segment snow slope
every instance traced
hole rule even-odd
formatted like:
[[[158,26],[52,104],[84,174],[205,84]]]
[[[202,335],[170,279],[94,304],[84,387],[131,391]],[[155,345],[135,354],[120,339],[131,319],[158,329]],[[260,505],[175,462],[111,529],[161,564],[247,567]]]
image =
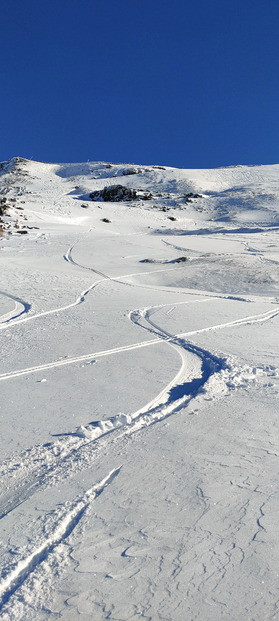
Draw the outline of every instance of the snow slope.
[[[0,615],[4,621],[60,619],[76,620],[229,621],[274,619],[278,617],[278,486],[279,292],[279,166],[243,166],[213,170],[178,170],[173,168],[103,163],[49,164],[15,158],[0,165],[1,242],[0,330],[1,346],[0,377],[1,392],[1,548]],[[90,194],[115,184],[136,190],[135,199],[125,202],[90,201]]]

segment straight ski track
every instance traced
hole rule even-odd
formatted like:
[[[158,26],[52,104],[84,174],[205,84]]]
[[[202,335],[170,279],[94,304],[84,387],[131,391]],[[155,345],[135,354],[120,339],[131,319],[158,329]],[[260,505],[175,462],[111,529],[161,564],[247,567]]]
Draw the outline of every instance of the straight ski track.
[[[100,482],[84,493],[83,497],[73,502],[70,508],[65,508],[64,513],[51,534],[45,538],[41,545],[37,546],[27,557],[17,563],[14,569],[9,573],[0,586],[0,610],[29,576],[42,562],[46,560],[49,554],[55,551],[55,548],[66,540],[80,521],[86,510],[96,497],[100,495],[104,490],[114,479],[119,474],[121,467],[113,470]]]

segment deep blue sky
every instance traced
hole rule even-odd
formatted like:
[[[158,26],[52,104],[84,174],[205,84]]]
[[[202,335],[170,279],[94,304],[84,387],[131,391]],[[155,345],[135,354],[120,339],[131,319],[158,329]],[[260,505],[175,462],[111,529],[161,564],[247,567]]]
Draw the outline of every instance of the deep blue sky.
[[[0,38],[1,80],[0,110],[1,114],[0,161],[17,155],[44,161],[63,162],[97,160],[158,164],[190,168],[214,167],[237,164],[279,163],[279,0],[0,0],[1,34]]]

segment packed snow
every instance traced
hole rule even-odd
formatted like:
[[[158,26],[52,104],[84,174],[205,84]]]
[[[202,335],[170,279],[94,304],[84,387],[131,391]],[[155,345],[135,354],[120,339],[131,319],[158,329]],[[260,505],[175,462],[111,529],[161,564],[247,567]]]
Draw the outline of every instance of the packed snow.
[[[0,165],[0,233],[1,285],[0,289],[1,481],[0,505],[1,541],[0,615],[3,621],[62,619],[66,621],[133,621],[141,618],[151,621],[261,621],[279,618],[278,573],[278,435],[277,410],[279,383],[279,165],[230,167],[213,170],[182,170],[168,167],[90,162],[79,164],[50,164],[15,158]]]

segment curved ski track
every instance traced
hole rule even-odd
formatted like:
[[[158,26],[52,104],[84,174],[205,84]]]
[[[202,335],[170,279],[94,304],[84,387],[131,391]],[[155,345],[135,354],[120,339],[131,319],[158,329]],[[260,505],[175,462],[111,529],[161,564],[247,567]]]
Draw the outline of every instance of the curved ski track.
[[[31,305],[19,298],[0,290],[0,295],[12,300],[14,303],[14,308],[10,311],[0,316],[0,330],[1,328],[1,324],[7,324],[23,315],[23,314],[28,313],[31,308]]]
[[[159,394],[141,409],[129,415],[119,414],[107,420],[90,423],[72,432],[61,433],[58,440],[43,446],[35,446],[23,453],[16,461],[9,459],[2,464],[0,474],[4,485],[13,477],[12,491],[7,484],[7,491],[0,498],[0,518],[4,517],[33,494],[38,489],[45,489],[69,477],[91,464],[97,450],[108,450],[109,444],[149,426],[169,416],[183,407],[201,392],[212,375],[219,375],[220,383],[225,385],[234,372],[227,359],[216,357],[209,352],[186,341],[186,337],[203,332],[270,320],[279,314],[279,307],[267,312],[248,316],[242,319],[175,335],[170,334],[150,318],[155,309],[170,306],[169,313],[177,305],[163,304],[146,309],[130,311],[129,319],[153,335],[152,339],[125,346],[74,357],[16,371],[0,375],[0,381],[6,380],[33,373],[104,356],[113,355],[132,350],[156,345],[164,342],[175,349],[181,357],[181,366],[177,374]],[[107,477],[84,494],[83,498],[75,501],[55,527],[31,553],[17,563],[15,567],[4,579],[0,586],[0,600],[2,607],[37,567],[62,542],[69,537],[89,505],[117,475],[121,468],[117,468],[109,473]],[[79,265],[72,257],[72,251],[78,240],[68,250],[64,256],[66,261],[81,268],[89,270],[101,276],[71,304],[21,319],[16,318],[30,310],[30,305],[10,296],[18,305],[22,304],[21,312],[16,316],[3,316],[0,329],[34,319],[66,310],[85,301],[85,296],[101,282],[109,280],[130,286],[138,286],[121,280],[132,275],[111,278],[96,270]],[[222,299],[229,297],[216,295]]]
[[[6,498],[4,503],[0,501],[0,516],[3,517],[32,493],[42,483],[49,485],[55,476],[53,470],[54,464],[57,460],[58,452],[60,460],[66,459],[73,451],[77,451],[80,447],[114,431],[125,428],[124,434],[132,433],[168,416],[182,407],[200,392],[212,374],[219,374],[220,382],[226,382],[226,375],[231,377],[234,373],[229,363],[224,358],[219,358],[204,350],[184,340],[187,337],[195,334],[234,326],[266,321],[273,318],[279,314],[279,307],[267,312],[249,316],[245,318],[175,335],[171,335],[156,324],[150,318],[151,312],[158,308],[170,306],[169,312],[173,309],[173,304],[163,304],[148,309],[130,312],[130,320],[151,333],[155,338],[130,345],[96,352],[56,361],[33,367],[21,369],[0,375],[0,381],[6,380],[71,364],[75,364],[100,357],[119,354],[137,349],[156,345],[163,342],[175,348],[181,358],[181,367],[176,375],[161,392],[144,407],[128,416],[117,415],[109,419],[88,424],[72,432],[61,433],[59,441],[45,447],[40,446],[34,447],[36,463],[36,474],[35,481],[31,475],[32,482],[28,480],[33,470],[29,450],[26,455],[28,467],[24,477],[27,486],[20,483],[21,494],[16,494],[17,498]],[[45,453],[48,454],[48,467],[40,474],[37,469],[38,463],[38,454],[40,452],[43,464]],[[14,462],[9,460],[3,464],[2,476],[15,469]],[[199,363],[194,370],[197,376],[189,368],[188,359],[189,355],[196,356]],[[68,249],[64,258],[75,265],[83,267],[75,262],[72,257],[72,250],[79,240]],[[31,319],[61,310],[67,306],[29,317]],[[114,280],[99,272],[103,276],[102,280],[93,283],[87,292],[103,280]],[[178,303],[186,305],[189,301]],[[84,268],[94,272],[93,268]],[[53,454],[50,460],[50,454],[53,448]],[[84,293],[77,300],[82,300]],[[192,381],[189,381],[189,370]],[[16,325],[17,321],[10,325]]]

